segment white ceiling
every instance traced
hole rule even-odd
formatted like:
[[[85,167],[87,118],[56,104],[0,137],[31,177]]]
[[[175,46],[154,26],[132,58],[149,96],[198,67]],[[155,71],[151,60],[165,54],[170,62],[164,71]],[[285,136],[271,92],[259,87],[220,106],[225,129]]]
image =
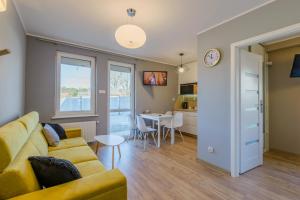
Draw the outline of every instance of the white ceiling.
[[[181,51],[185,53],[184,62],[196,61],[197,33],[250,10],[272,1],[268,0],[80,0],[15,0],[19,13],[24,25],[25,29],[28,34],[36,35],[92,47],[104,50],[165,63],[178,64],[180,60],[178,55]],[[147,39],[146,43],[142,48],[136,49],[126,49],[118,45],[114,38],[115,29],[129,21],[125,10],[130,7],[134,8],[138,11],[132,22],[144,29],[147,35]]]

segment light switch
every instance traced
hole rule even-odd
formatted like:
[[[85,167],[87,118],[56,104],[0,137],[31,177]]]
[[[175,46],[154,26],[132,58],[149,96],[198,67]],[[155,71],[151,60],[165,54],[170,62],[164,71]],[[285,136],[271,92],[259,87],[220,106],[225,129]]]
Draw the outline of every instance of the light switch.
[[[99,94],[105,94],[107,92],[104,90],[99,90]]]

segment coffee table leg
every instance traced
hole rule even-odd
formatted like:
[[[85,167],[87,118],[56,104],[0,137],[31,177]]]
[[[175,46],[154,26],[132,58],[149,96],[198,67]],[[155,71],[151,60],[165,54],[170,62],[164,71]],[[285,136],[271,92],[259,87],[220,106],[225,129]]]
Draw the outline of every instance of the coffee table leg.
[[[112,169],[114,169],[114,146],[112,146]]]
[[[121,159],[121,156],[120,145],[116,146],[118,147],[119,156]]]
[[[97,143],[96,146],[96,156],[98,154],[99,142],[95,142]]]

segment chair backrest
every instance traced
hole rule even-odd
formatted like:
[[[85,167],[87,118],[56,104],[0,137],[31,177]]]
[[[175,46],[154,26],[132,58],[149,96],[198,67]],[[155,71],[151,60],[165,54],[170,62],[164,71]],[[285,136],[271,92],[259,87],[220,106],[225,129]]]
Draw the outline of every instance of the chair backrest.
[[[173,121],[174,125],[173,125],[175,128],[180,127],[184,126],[183,125],[183,113],[181,112],[176,112],[174,115]]]
[[[172,115],[172,111],[168,111],[164,114],[167,115]]]
[[[137,127],[139,131],[143,132],[147,132],[147,127],[143,118],[142,117],[137,115]]]
[[[132,129],[136,129],[136,122],[134,118],[134,115],[130,114],[128,118],[130,126],[131,131]]]

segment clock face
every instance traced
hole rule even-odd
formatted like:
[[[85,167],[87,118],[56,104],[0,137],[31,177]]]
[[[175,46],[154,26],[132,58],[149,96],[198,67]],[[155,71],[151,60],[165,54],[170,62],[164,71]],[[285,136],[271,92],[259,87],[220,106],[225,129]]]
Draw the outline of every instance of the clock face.
[[[220,60],[221,56],[220,51],[217,49],[210,49],[210,51],[209,49],[205,55],[204,60],[204,62],[205,64],[210,67],[217,65]]]

